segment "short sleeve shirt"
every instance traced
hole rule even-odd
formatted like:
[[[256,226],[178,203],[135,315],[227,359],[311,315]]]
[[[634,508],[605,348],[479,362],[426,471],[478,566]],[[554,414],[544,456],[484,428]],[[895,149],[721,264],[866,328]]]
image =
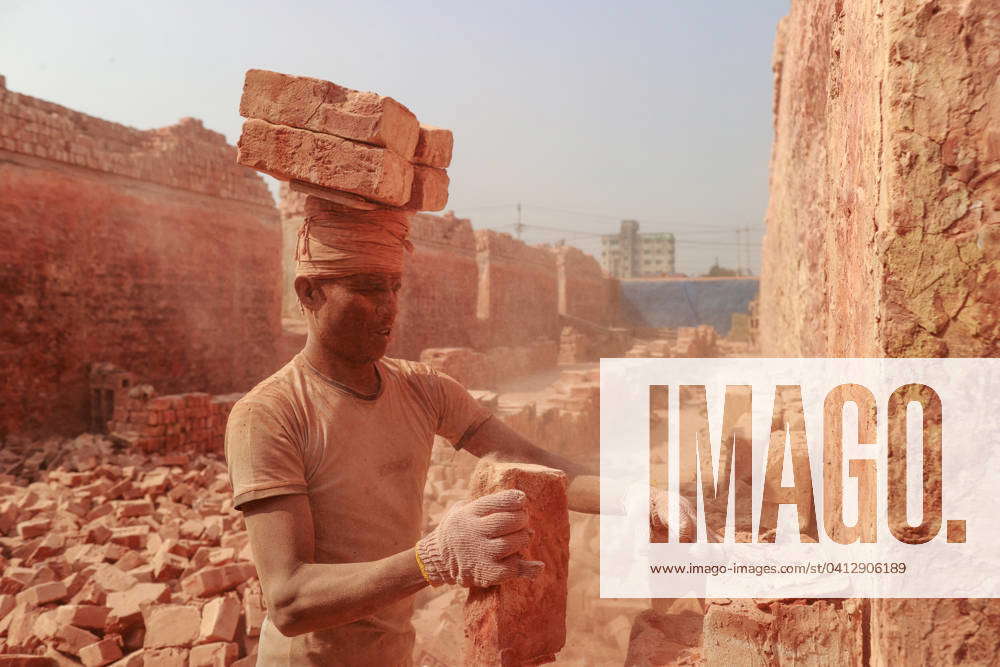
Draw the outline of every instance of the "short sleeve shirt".
[[[365,397],[321,374],[300,355],[237,402],[228,419],[225,447],[235,506],[242,509],[249,501],[284,494],[307,494],[311,508],[315,535],[315,560],[319,563],[344,563],[374,561],[411,548],[421,536],[423,492],[435,434],[444,437],[457,448],[492,414],[453,379],[420,363],[393,359],[378,360],[379,391]],[[414,636],[410,619],[414,605],[412,596],[382,608],[373,615],[350,624],[294,637],[285,637],[266,619],[258,649],[260,665],[410,665]]]

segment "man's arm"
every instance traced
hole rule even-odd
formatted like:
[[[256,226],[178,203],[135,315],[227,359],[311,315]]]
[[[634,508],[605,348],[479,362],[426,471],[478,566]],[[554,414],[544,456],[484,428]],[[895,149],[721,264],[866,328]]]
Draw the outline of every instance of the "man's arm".
[[[569,509],[580,512],[592,514],[600,514],[600,495],[599,472],[596,468],[579,464],[557,454],[539,448],[508,426],[498,418],[494,417],[487,420],[471,435],[464,442],[462,448],[479,457],[492,454],[506,461],[518,461],[537,464],[565,471],[568,478],[567,497]]]
[[[415,547],[376,561],[341,564],[315,564],[313,523],[307,495],[299,494],[282,495],[248,502],[244,514],[255,561],[272,624],[283,634],[292,636],[349,623],[372,614],[381,608],[418,591],[428,583],[488,587],[514,577],[534,577],[542,570],[544,563],[524,560],[518,553],[528,544],[527,515],[523,508],[526,497],[522,491],[509,490],[483,496],[473,501],[453,503],[436,528],[420,540]],[[417,552],[423,567],[418,565]]]
[[[252,501],[245,508],[244,515],[254,557],[271,621],[283,635],[292,636],[349,623],[372,614],[381,608],[422,589],[428,583],[420,571],[412,548],[377,561],[345,564],[322,564],[314,562],[314,532],[310,506],[306,494],[290,494]]]

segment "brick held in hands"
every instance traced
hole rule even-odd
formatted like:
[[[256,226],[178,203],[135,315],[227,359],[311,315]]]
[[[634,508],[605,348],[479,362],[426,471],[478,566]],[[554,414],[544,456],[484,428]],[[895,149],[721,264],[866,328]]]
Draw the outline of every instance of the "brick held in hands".
[[[448,199],[449,176],[445,170],[419,165],[413,165],[414,173],[410,199],[406,204],[405,208],[417,211],[435,211],[443,209],[447,203]]]
[[[247,71],[240,106],[240,114],[245,117],[336,136],[388,148],[407,160],[412,160],[418,142],[419,123],[412,112],[394,99],[371,92],[362,92],[343,87],[328,81],[307,77],[293,76],[265,70],[251,69]]]
[[[333,136],[277,125],[256,118],[245,121],[238,145],[237,163],[268,173],[281,180],[301,180],[319,186],[355,194],[374,201],[401,207],[409,200],[413,176],[413,165],[391,150],[359,143]]]
[[[533,535],[528,546],[522,553],[527,559],[544,561],[546,567],[535,579],[515,578],[489,588],[470,588],[465,607],[465,664],[505,666],[551,662],[565,643],[569,544],[569,527],[565,472],[533,464],[495,462],[487,459],[479,462],[470,484],[470,496],[477,497],[514,487],[527,493],[526,511]]]
[[[421,124],[416,150],[411,162],[442,169],[449,167],[452,157],[453,145],[453,133],[449,130]]]

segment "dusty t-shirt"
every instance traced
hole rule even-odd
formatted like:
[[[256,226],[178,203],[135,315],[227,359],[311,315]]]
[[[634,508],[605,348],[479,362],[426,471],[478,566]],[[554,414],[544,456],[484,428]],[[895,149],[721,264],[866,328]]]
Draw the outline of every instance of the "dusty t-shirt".
[[[363,396],[317,372],[301,354],[238,401],[228,419],[225,448],[236,508],[252,500],[284,494],[307,494],[313,515],[316,563],[345,563],[377,560],[411,548],[421,536],[423,492],[435,433],[457,446],[491,416],[457,381],[420,363],[386,358],[376,363],[381,385],[375,395]],[[287,638],[265,619],[258,648],[258,665],[410,665],[414,637],[411,621],[412,595],[352,624]]]

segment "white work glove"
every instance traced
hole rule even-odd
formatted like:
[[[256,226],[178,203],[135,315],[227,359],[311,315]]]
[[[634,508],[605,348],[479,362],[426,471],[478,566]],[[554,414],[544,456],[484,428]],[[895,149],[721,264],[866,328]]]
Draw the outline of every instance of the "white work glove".
[[[426,579],[434,586],[457,583],[466,587],[490,587],[514,577],[536,577],[544,567],[543,561],[526,561],[517,553],[529,544],[528,520],[524,505],[527,496],[523,491],[511,489],[498,492],[470,501],[458,501],[451,506],[437,527],[415,545],[417,558]]]
[[[649,493],[649,517],[651,528],[669,528],[668,497],[667,491],[650,486]],[[678,540],[690,539],[696,533],[696,513],[690,503],[684,496],[678,495],[679,511]]]

